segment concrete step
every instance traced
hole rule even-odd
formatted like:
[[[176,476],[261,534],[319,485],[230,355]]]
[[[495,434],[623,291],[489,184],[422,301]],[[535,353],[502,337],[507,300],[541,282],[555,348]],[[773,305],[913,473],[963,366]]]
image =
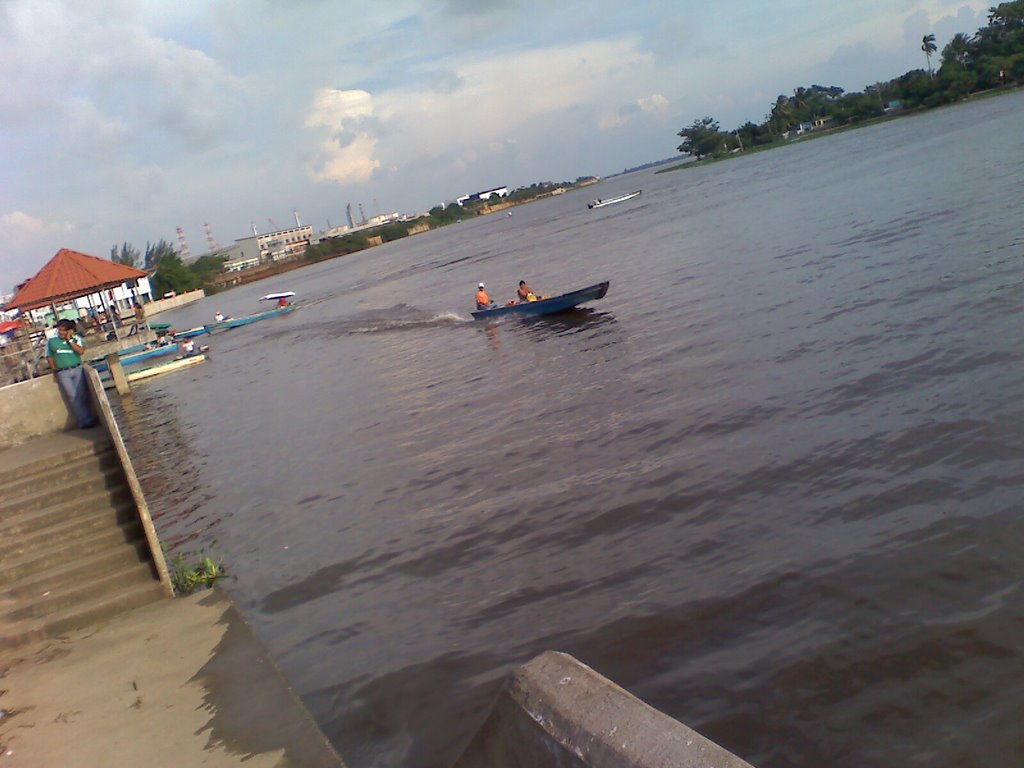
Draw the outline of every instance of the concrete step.
[[[120,505],[133,500],[127,485],[123,484],[119,486],[94,488],[75,498],[63,500],[59,503],[12,512],[0,512],[0,538],[18,537],[75,519],[95,511]]]
[[[46,461],[24,467],[12,477],[4,478],[0,477],[0,499],[10,499],[28,495],[35,491],[52,485],[56,479],[64,479],[76,477],[94,476],[98,470],[106,471],[118,466],[118,458],[116,452],[108,444],[105,450],[87,450],[83,447],[53,461]]]
[[[114,596],[98,596],[86,602],[42,618],[26,618],[0,626],[0,650],[9,649],[59,635],[72,630],[91,626],[111,617],[127,611],[156,601],[166,596],[160,583],[155,580],[146,584],[140,583],[120,592]]]
[[[31,520],[27,522],[22,520],[20,526],[23,530],[14,535],[0,536],[0,564],[33,551],[63,542],[72,541],[87,537],[100,530],[113,529],[117,526],[132,523],[138,524],[138,516],[132,499],[111,500],[107,494],[98,494],[95,501],[68,515],[46,511],[29,516]],[[10,526],[14,528],[15,522],[10,521]]]
[[[92,555],[106,554],[124,563],[144,562],[149,559],[148,543],[142,538],[126,543],[123,537],[131,531],[125,531],[119,526],[86,539],[70,542],[61,546],[33,552],[21,557],[0,563],[0,587],[5,587],[18,581],[40,575],[45,575],[52,570],[58,570],[76,562],[90,559]],[[87,579],[88,570],[82,576]]]
[[[59,476],[51,477],[45,485],[34,486],[26,492],[16,496],[4,496],[0,502],[0,522],[18,514],[39,510],[68,502],[104,489],[111,489],[125,484],[124,473],[120,467],[116,466],[101,472],[74,474],[67,477]]]
[[[107,574],[133,568],[143,563],[149,563],[149,550],[140,551],[137,544],[125,545],[68,561],[58,567],[34,572],[24,572],[20,577],[11,579],[0,585],[0,599],[23,600],[32,600],[50,590],[63,588],[68,585],[87,583],[104,578]]]
[[[33,442],[6,450],[16,455],[4,461],[8,467],[0,470],[0,486],[20,479],[24,477],[42,476],[52,472],[54,467],[81,459],[114,451],[112,445],[106,437],[87,440],[67,442],[47,450],[37,450]]]
[[[155,580],[155,575],[151,565],[144,563],[139,563],[135,565],[110,572],[105,572],[102,578],[87,582],[78,582],[66,583],[41,592],[37,592],[31,600],[19,599],[20,606],[0,614],[0,627],[26,619],[43,618],[60,613],[101,598],[115,598],[119,593],[131,590],[140,585],[151,585]],[[4,610],[0,601],[0,611]]]

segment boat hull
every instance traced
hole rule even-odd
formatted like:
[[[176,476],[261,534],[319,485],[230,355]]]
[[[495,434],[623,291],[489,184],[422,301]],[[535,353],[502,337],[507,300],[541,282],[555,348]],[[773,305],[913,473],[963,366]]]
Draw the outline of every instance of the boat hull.
[[[605,296],[610,284],[608,280],[588,287],[556,296],[531,302],[525,302],[472,312],[473,317],[477,319],[491,319],[510,315],[525,316],[535,316],[558,313],[572,309],[586,302],[598,300]]]
[[[122,366],[131,365],[151,358],[169,355],[178,351],[177,345],[170,344],[131,354],[121,356],[119,360]],[[100,372],[106,371],[108,367],[105,360],[94,363],[93,367]]]
[[[172,339],[176,340],[196,337],[200,335],[209,333],[208,326],[201,326],[172,334]]]
[[[296,305],[287,305],[289,306],[279,308],[238,318],[233,318],[209,324],[204,327],[207,333],[212,333],[223,330],[228,330],[257,322],[266,319],[290,313],[295,310]]]
[[[205,354],[199,353],[145,368],[126,374],[126,379],[130,382],[139,381],[168,373],[200,363],[205,362],[207,358]]]
[[[637,190],[631,193],[607,199],[597,199],[588,204],[588,208],[593,209],[600,208],[629,200],[639,196],[642,194],[642,190]]]

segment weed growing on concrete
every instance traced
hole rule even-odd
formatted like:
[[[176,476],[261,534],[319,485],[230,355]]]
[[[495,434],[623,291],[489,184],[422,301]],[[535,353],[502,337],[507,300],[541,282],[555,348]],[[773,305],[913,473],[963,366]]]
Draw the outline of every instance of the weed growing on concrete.
[[[212,587],[213,583],[226,573],[220,559],[209,556],[202,549],[190,565],[189,557],[184,553],[177,554],[171,562],[171,578],[176,594],[180,596],[189,594],[199,589],[204,589]]]

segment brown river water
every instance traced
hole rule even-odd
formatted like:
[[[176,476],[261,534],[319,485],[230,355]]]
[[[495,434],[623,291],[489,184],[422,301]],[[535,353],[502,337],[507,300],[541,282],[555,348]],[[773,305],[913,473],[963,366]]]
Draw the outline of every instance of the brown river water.
[[[213,361],[139,385],[120,416],[161,534],[172,552],[212,550],[230,571],[225,585],[348,764],[362,766],[447,766],[479,725],[508,670],[549,648],[568,652],[640,697],[759,766],[1024,766],[1024,216],[1024,95],[1019,92],[677,173],[638,172],[583,190],[459,224],[229,291],[160,317],[181,327],[256,311],[265,292],[294,289],[302,306],[293,314],[209,337]],[[546,294],[611,280],[608,297],[568,316],[485,325],[468,314],[478,280],[500,299],[512,297],[519,278]],[[642,198],[596,211],[585,203],[638,188]]]

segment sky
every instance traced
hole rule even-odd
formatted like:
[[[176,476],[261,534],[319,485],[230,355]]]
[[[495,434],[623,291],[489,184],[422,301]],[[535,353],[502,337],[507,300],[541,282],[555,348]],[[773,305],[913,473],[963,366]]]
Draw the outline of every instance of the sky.
[[[0,296],[37,272],[62,246],[106,258],[115,243],[177,242],[180,227],[194,257],[209,250],[207,228],[218,245],[301,221],[317,230],[346,223],[346,204],[365,213],[417,213],[475,191],[612,173],[676,155],[680,129],[709,114],[727,129],[764,119],[778,95],[812,84],[837,85],[851,92],[926,65],[920,38],[934,32],[940,50],[956,32],[973,33],[987,22],[988,0],[858,0],[855,4],[799,0],[651,0],[629,3],[594,0],[394,0],[373,3],[325,0],[0,0]]]

